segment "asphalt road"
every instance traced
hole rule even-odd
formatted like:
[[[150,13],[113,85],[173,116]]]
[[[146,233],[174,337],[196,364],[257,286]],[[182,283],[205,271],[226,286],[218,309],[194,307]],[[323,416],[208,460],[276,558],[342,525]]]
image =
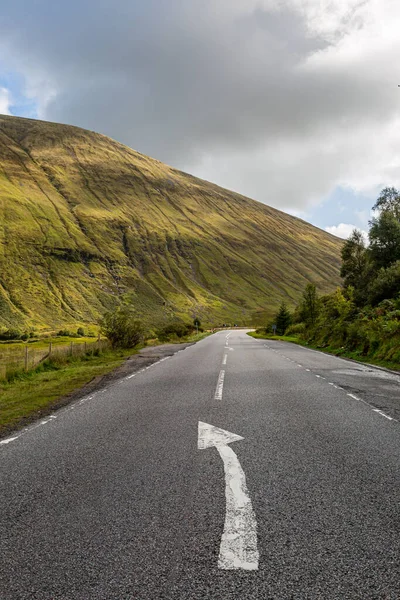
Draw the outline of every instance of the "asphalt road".
[[[400,376],[280,342],[255,340],[241,331],[221,332],[59,411],[0,444],[0,600],[250,599],[400,599],[399,533],[400,469]],[[257,529],[258,570],[220,568],[219,560],[227,510],[223,452],[213,446],[198,450],[198,421],[235,433],[244,439],[229,443],[244,473]],[[229,491],[245,501],[243,488],[234,488]],[[231,477],[238,476],[238,468],[231,466]],[[233,522],[242,522],[238,511]]]

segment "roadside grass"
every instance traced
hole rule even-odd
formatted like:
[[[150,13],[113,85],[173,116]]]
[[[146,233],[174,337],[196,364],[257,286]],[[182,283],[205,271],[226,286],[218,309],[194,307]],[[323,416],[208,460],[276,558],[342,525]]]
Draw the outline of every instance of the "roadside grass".
[[[265,339],[285,341],[293,343],[328,354],[349,359],[366,364],[374,365],[386,368],[391,370],[400,371],[400,366],[399,362],[386,360],[363,354],[361,350],[356,350],[352,351],[345,348],[337,348],[330,346],[326,346],[322,347],[315,344],[311,344],[294,336],[279,336],[270,334],[255,332],[249,332],[248,335],[257,339]]]
[[[80,355],[88,353],[93,353],[97,348],[104,351],[107,344],[106,340],[98,340],[97,337],[56,336],[26,341],[14,341],[0,342],[0,381],[3,380],[9,381],[15,378],[15,375],[21,371],[31,371],[48,358],[62,362],[65,357],[76,355]]]
[[[194,333],[191,335],[186,337],[183,341],[187,343],[188,342],[197,342],[207,337],[213,333],[209,331],[205,331],[203,332],[199,332],[198,334]]]
[[[292,336],[281,336],[270,334],[261,333],[256,331],[252,331],[254,332],[248,332],[247,335],[257,339],[263,339],[280,340],[289,342],[298,343],[301,345],[307,345],[304,341],[304,343],[296,337]]]
[[[118,367],[130,356],[138,352],[137,348],[128,350],[108,350],[99,354],[89,352],[83,356],[71,358],[62,363],[55,360],[49,360],[42,363],[36,368],[27,372],[18,372],[10,382],[0,382],[0,435],[30,422],[48,412],[57,405],[61,398],[86,384],[96,377],[107,374]]]
[[[85,342],[88,344],[95,342],[97,340],[97,336],[92,337],[84,336],[50,336],[48,337],[35,338],[25,341],[20,340],[10,341],[0,341],[0,354],[3,352],[17,352],[22,350],[27,344],[29,348],[40,349],[44,349],[48,348],[50,343],[54,346],[64,346],[68,345],[72,342],[75,344],[84,344]]]

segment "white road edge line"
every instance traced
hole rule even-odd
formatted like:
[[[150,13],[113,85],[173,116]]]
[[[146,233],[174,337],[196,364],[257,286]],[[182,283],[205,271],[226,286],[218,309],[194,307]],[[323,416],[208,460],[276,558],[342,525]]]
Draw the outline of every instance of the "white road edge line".
[[[379,414],[389,420],[394,420],[393,418],[389,416],[381,410],[379,409],[373,409],[373,411]]]
[[[21,436],[18,436],[20,435],[16,436],[4,439],[5,440],[0,441],[0,445],[4,445],[16,440],[17,439]]]
[[[225,371],[221,370],[219,374],[218,380],[215,392],[214,399],[217,400],[222,400],[223,388],[224,383]]]

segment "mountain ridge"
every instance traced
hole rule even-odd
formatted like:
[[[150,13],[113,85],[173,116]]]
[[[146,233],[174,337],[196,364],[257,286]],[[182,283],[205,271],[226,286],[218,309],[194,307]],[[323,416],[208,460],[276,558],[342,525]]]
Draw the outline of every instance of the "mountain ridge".
[[[207,322],[230,321],[245,323],[274,310],[283,298],[293,305],[308,281],[314,281],[322,291],[329,291],[340,282],[339,271],[341,240],[297,218],[169,166],[135,151],[106,136],[72,126],[0,115],[0,324],[36,325],[45,328],[63,324],[95,322],[102,313],[119,302],[132,302],[144,319],[158,322],[177,317],[187,319],[197,315]]]

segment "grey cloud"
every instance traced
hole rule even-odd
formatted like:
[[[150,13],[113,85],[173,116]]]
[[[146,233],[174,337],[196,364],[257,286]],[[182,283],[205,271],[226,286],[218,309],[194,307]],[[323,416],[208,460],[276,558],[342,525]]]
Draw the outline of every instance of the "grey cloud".
[[[3,49],[10,61],[33,81],[42,78],[56,91],[54,98],[42,109],[45,118],[77,125],[102,132],[143,152],[181,168],[195,168],[208,155],[231,155],[256,152],[262,147],[267,147],[266,157],[274,151],[274,144],[311,139],[315,136],[330,136],[333,124],[340,130],[366,122],[383,120],[393,109],[393,98],[377,89],[366,93],[366,85],[376,83],[365,64],[358,73],[332,67],[322,72],[307,65],[308,58],[329,50],[331,41],[309,31],[304,14],[288,2],[273,10],[243,1],[241,10],[234,10],[214,0],[179,0],[93,1],[60,3],[43,0],[37,3],[16,0],[7,6],[0,27]],[[274,159],[265,172],[275,169],[270,178],[276,191],[283,176]],[[246,180],[265,180],[262,173],[256,177],[249,170],[243,176],[241,191],[246,191]],[[258,199],[266,198],[260,185],[247,186]],[[311,185],[309,181],[299,201],[304,202]]]

